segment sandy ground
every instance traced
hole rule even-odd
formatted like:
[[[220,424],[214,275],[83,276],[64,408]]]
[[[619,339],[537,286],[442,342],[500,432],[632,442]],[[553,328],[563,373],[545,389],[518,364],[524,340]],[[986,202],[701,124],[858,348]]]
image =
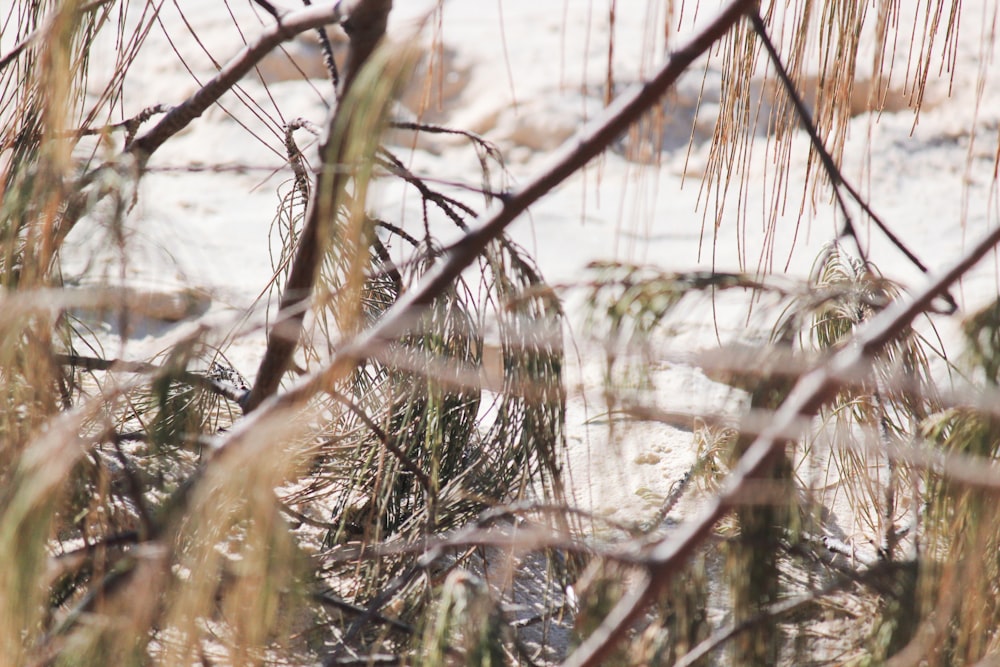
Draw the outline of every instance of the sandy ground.
[[[95,281],[103,275],[166,293],[189,287],[211,298],[201,322],[232,325],[264,289],[273,267],[269,247],[273,214],[290,178],[272,118],[303,117],[322,124],[331,87],[321,79],[305,81],[277,54],[266,66],[266,86],[257,76],[244,79],[237,97],[231,94],[155,155],[126,234],[130,260],[123,266],[101,225],[79,226],[66,253],[67,273]],[[756,137],[747,192],[729,198],[712,243],[713,221],[700,185],[717,96],[703,97],[695,145],[688,155],[687,138],[701,90],[702,72],[688,74],[668,102],[668,131],[660,164],[643,164],[612,151],[543,199],[509,229],[512,237],[530,251],[549,282],[569,286],[578,284],[591,260],[618,260],[652,264],[669,271],[711,268],[806,275],[819,250],[834,236],[839,225],[825,190],[806,202],[806,216],[797,224],[805,151],[801,140],[789,170],[787,211],[769,227],[765,220],[774,176],[764,137]],[[538,173],[551,151],[601,109],[612,35],[605,2],[510,0],[494,3],[451,1],[416,34],[415,30],[434,2],[397,2],[391,30],[396,40],[418,41],[445,66],[428,119],[482,134],[503,148],[515,186]],[[989,66],[993,48],[981,48],[981,35],[995,24],[995,6],[985,0],[965,0],[953,74],[934,70],[918,123],[910,110],[853,118],[844,152],[844,169],[887,222],[933,270],[946,266],[997,220],[993,168],[1000,117],[1000,74]],[[580,505],[617,520],[638,521],[650,514],[695,458],[691,429],[661,425],[618,425],[611,435],[601,392],[601,347],[588,337],[574,292],[568,291],[572,364],[567,376],[570,479]],[[270,20],[240,0],[225,3],[186,0],[164,4],[160,18],[174,45],[155,27],[126,88],[126,117],[151,104],[177,102],[213,73],[214,65],[180,20],[180,6],[215,60],[225,61],[243,42],[229,9],[246,37]],[[649,73],[664,55],[662,4],[643,0],[618,1],[611,63],[619,90]],[[686,363],[663,363],[654,368],[657,406],[674,411],[717,410],[735,405],[740,396]],[[414,172],[474,184],[479,182],[475,157],[459,140],[424,138],[406,158]],[[696,310],[664,345],[664,358],[717,346],[716,332]],[[868,253],[885,274],[915,287],[925,279],[873,229]],[[136,330],[117,352],[136,357],[161,348],[193,324],[153,324]],[[379,214],[420,228],[419,201],[413,192],[388,184],[377,195]],[[997,295],[996,261],[991,257],[962,283],[962,305],[980,305]],[[263,349],[263,334],[240,337],[226,352],[236,368],[251,377]],[[670,36],[672,47],[712,15],[719,2],[701,2],[696,17],[691,6]],[[723,309],[718,338],[725,340],[746,336],[746,323]],[[902,95],[909,31],[900,29],[895,91]],[[289,48],[312,74],[321,74],[314,46],[304,43]],[[433,220],[436,231],[455,237],[444,222]],[[114,53],[111,42],[100,57],[109,65]],[[190,167],[224,169],[210,175],[190,171]],[[708,68],[709,83],[719,78],[717,62]],[[946,335],[957,319],[941,318]],[[844,534],[855,534],[860,528],[845,524]]]

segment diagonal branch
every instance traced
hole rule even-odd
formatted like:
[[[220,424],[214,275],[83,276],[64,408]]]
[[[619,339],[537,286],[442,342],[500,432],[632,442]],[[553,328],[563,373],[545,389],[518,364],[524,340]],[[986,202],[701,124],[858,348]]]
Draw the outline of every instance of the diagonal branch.
[[[350,132],[351,105],[339,104],[330,114],[324,139],[320,149],[322,164],[317,174],[305,217],[305,221],[279,304],[279,314],[296,311],[272,331],[246,406],[248,413],[277,391],[281,380],[290,365],[304,323],[305,309],[301,307],[310,297],[324,250],[321,228],[330,226],[338,208],[348,176],[340,169],[333,168],[345,162],[352,138],[344,135]],[[342,16],[342,25],[351,39],[339,98],[345,99],[359,71],[384,34],[388,16],[392,6],[391,0],[358,0],[349,4]],[[373,156],[364,156],[370,161]]]
[[[416,287],[405,294],[370,328],[338,346],[336,355],[324,368],[302,378],[285,392],[262,401],[257,410],[233,426],[220,440],[210,459],[201,470],[239,456],[242,449],[266,445],[256,435],[296,415],[314,395],[325,390],[352,371],[358,363],[389,344],[402,333],[437,296],[474,261],[490,242],[500,237],[507,226],[531,205],[599,154],[644,113],[654,106],[687,68],[733,26],[748,8],[756,5],[756,0],[734,0],[721,14],[689,43],[673,54],[652,79],[624,94],[556,154],[550,167],[523,187],[503,199],[502,206],[460,241],[452,246],[441,260]],[[177,493],[174,503],[180,507],[198,480],[193,479]]]
[[[332,5],[314,6],[283,14],[277,22],[265,29],[255,41],[246,46],[211,79],[188,99],[172,108],[159,123],[141,137],[128,145],[126,151],[136,156],[143,167],[151,155],[165,142],[196,119],[229,90],[263,58],[281,43],[291,39],[301,32],[341,21],[343,15],[338,2]]]
[[[933,301],[947,292],[971,267],[1000,242],[1000,228],[988,234],[950,269],[928,285],[910,302],[897,301],[874,318],[849,343],[823,363],[800,379],[785,401],[775,413],[772,421],[746,451],[723,489],[700,517],[685,524],[653,548],[648,561],[648,575],[609,614],[601,625],[566,662],[566,666],[580,667],[598,665],[662,589],[680,569],[696,547],[709,536],[715,523],[740,503],[749,481],[758,475],[786,442],[785,436],[799,420],[813,416],[842,386],[867,368],[868,360],[909,326],[917,316],[931,309]]]

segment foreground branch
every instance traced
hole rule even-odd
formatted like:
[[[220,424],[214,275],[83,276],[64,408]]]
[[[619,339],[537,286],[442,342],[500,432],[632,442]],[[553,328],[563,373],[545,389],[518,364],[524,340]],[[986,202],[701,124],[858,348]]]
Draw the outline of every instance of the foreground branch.
[[[871,358],[909,326],[917,316],[931,309],[933,300],[941,296],[987,253],[1000,242],[1000,228],[988,234],[949,270],[925,288],[909,303],[898,301],[879,314],[836,354],[800,379],[785,401],[775,413],[771,423],[750,446],[735,468],[723,489],[700,517],[688,522],[653,548],[648,559],[648,576],[608,614],[604,622],[566,662],[566,666],[581,667],[600,664],[657,595],[680,569],[697,546],[709,536],[716,522],[740,504],[749,482],[760,474],[785,443],[785,436],[799,420],[813,416],[843,386],[865,372]]]
[[[289,367],[301,333],[305,315],[304,305],[310,297],[326,247],[321,228],[332,229],[348,176],[336,167],[345,163],[351,142],[357,137],[350,137],[352,105],[338,104],[330,114],[323,143],[320,148],[322,164],[314,182],[303,226],[279,304],[279,317],[290,311],[295,311],[272,330],[245,411],[250,412],[276,392],[285,373]],[[351,39],[339,98],[345,99],[359,71],[384,35],[388,16],[392,5],[391,0],[359,0],[348,4],[341,23]],[[368,160],[375,156],[364,156]]]

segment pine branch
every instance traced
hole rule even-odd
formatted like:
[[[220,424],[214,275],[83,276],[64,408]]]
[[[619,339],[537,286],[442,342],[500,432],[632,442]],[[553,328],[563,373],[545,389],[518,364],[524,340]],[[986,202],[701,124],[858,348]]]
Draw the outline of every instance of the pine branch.
[[[333,53],[333,47],[325,28],[321,26],[316,29],[324,55],[324,63],[330,76],[335,91],[340,90],[340,76]],[[309,6],[312,4],[311,0],[303,0],[304,5]]]

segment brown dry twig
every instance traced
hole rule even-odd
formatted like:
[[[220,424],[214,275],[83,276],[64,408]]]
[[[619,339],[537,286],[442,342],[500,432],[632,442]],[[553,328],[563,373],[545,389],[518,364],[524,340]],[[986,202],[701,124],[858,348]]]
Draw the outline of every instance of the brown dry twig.
[[[347,177],[339,170],[328,171],[327,167],[343,164],[348,142],[342,140],[335,145],[331,145],[336,127],[345,120],[342,116],[343,105],[339,105],[330,114],[323,143],[320,148],[322,163],[313,185],[303,227],[279,304],[279,314],[296,308],[298,314],[285,319],[280,331],[272,331],[252,389],[246,405],[246,412],[252,411],[266,399],[275,393],[292,359],[305,316],[304,310],[297,308],[309,299],[322,256],[320,229],[334,217]],[[387,0],[358,0],[347,4],[337,15],[351,39],[339,97],[344,99],[358,72],[384,34],[391,2]]]
[[[246,46],[211,79],[185,101],[173,107],[158,124],[126,147],[126,152],[136,156],[143,167],[154,152],[165,142],[196,119],[229,90],[263,58],[282,42],[292,39],[301,32],[341,21],[344,15],[341,9],[341,2],[330,5],[315,6],[283,14],[281,20],[266,28],[256,40]]]

